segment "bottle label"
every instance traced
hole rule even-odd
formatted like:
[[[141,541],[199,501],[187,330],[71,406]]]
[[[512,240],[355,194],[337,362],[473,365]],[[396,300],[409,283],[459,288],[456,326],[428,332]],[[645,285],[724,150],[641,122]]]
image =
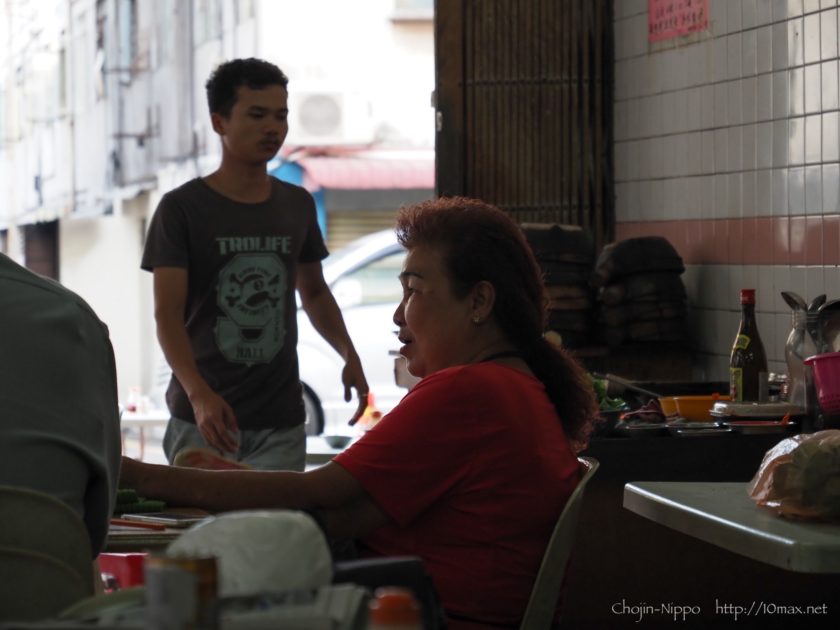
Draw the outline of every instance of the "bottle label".
[[[741,334],[739,334],[736,338],[734,345],[734,349],[739,349],[746,350],[750,344],[751,340],[749,336]]]
[[[742,368],[730,367],[730,396],[732,401],[739,402],[743,400],[743,372]]]

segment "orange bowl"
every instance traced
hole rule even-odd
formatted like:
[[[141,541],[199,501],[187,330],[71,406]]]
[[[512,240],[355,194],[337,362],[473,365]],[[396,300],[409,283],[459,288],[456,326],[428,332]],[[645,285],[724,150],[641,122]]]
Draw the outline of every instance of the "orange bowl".
[[[707,422],[711,421],[710,411],[713,407],[715,402],[730,400],[730,395],[716,394],[704,395],[679,396],[675,397],[678,414],[687,421],[694,422]]]
[[[673,416],[678,414],[677,402],[675,397],[660,397],[658,400],[662,409],[662,410],[666,417]]]

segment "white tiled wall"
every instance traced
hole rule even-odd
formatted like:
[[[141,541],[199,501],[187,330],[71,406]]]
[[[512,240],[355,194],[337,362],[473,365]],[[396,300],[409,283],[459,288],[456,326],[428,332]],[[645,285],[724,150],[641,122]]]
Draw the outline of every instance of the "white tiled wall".
[[[840,173],[840,81],[838,77],[838,36],[840,17],[837,0],[709,0],[709,30],[662,42],[647,42],[647,0],[615,0],[615,106],[614,113],[616,208],[617,222],[837,214],[840,210],[838,188]],[[689,296],[690,320],[700,359],[695,378],[725,381],[728,358],[739,315],[738,290],[749,285],[758,289],[758,323],[773,371],[785,371],[783,348],[790,326],[790,310],[778,293],[782,290],[795,290],[809,300],[821,292],[840,299],[840,271],[835,267],[751,266],[719,265],[690,265],[684,277]]]

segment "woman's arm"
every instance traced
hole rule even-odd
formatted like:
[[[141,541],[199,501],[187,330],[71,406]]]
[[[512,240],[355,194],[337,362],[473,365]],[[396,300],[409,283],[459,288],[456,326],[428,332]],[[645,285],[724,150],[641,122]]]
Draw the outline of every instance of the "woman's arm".
[[[388,522],[388,518],[372,501],[352,475],[339,465],[330,463],[308,472],[264,471],[235,470],[231,471],[214,471],[163,465],[146,464],[124,457],[120,485],[137,491],[139,495],[163,500],[173,507],[197,507],[213,512],[253,509],[299,509],[316,510],[324,516],[328,535],[335,537],[354,536],[366,533]]]
[[[331,539],[350,539],[364,536],[383,526],[394,523],[365,492],[362,497],[352,504],[340,508],[323,510],[318,510],[326,532]]]

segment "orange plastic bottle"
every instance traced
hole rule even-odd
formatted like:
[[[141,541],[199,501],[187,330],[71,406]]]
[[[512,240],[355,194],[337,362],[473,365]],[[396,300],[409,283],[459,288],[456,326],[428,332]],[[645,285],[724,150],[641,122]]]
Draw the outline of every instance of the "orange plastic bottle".
[[[410,590],[396,587],[383,587],[376,590],[373,598],[369,604],[369,615],[368,630],[423,630],[421,611],[419,604]]]

